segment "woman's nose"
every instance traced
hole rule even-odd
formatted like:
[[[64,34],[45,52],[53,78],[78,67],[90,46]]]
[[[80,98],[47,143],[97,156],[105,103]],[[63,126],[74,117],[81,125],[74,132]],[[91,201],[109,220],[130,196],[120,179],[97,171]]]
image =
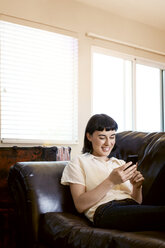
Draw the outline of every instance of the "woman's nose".
[[[110,140],[108,139],[106,139],[105,144],[105,145],[109,146],[107,145],[110,145]]]

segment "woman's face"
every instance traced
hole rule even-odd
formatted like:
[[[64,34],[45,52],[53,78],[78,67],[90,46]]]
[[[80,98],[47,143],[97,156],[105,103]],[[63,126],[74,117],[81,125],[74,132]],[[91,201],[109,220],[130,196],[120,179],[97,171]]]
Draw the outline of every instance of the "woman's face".
[[[92,143],[93,151],[93,153],[92,153],[94,156],[101,157],[106,160],[108,155],[109,155],[113,148],[115,144],[115,130],[106,131],[105,129],[102,131],[94,131],[94,133],[92,135],[88,133],[87,132],[87,136],[88,140]]]

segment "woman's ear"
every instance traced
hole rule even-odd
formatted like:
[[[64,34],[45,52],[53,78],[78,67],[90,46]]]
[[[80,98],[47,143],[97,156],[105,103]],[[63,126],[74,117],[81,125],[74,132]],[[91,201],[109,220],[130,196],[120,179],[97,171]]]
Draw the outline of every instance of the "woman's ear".
[[[88,139],[91,143],[91,134],[90,133],[86,133],[87,140]]]

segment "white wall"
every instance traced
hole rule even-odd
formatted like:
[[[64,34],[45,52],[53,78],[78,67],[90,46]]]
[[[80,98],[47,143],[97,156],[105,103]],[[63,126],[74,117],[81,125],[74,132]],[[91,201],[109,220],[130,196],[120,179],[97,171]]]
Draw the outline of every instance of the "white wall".
[[[72,145],[72,156],[81,151],[85,126],[88,119],[91,113],[91,66],[91,45],[100,45],[104,47],[126,52],[129,53],[165,63],[165,56],[147,52],[133,48],[127,47],[110,42],[101,40],[94,40],[86,36],[87,31],[113,39],[128,43],[149,49],[159,51],[165,54],[165,32],[143,24],[116,16],[104,11],[93,8],[71,0],[0,0],[0,13],[2,19],[9,18],[7,16],[20,18],[15,21],[17,22],[26,23],[26,20],[31,22],[32,27],[34,22],[44,24],[76,32],[79,38],[79,114],[79,145]]]

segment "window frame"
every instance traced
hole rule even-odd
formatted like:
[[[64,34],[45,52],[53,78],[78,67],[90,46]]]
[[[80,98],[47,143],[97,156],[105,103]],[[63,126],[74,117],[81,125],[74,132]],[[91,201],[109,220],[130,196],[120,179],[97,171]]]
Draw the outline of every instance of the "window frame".
[[[132,130],[136,131],[136,64],[139,64],[148,66],[160,69],[161,76],[160,89],[161,93],[160,104],[160,114],[161,118],[160,120],[161,124],[160,131],[165,131],[165,63],[162,63],[157,61],[142,57],[129,54],[121,52],[119,52],[110,48],[100,46],[96,45],[92,45],[91,48],[91,66],[93,69],[93,53],[99,53],[110,56],[120,58],[126,60],[128,60],[132,62]],[[94,85],[93,74],[93,70],[91,70],[91,90],[92,94],[91,101],[91,113],[93,113],[93,89]],[[125,91],[125,84],[124,86],[124,93]]]

